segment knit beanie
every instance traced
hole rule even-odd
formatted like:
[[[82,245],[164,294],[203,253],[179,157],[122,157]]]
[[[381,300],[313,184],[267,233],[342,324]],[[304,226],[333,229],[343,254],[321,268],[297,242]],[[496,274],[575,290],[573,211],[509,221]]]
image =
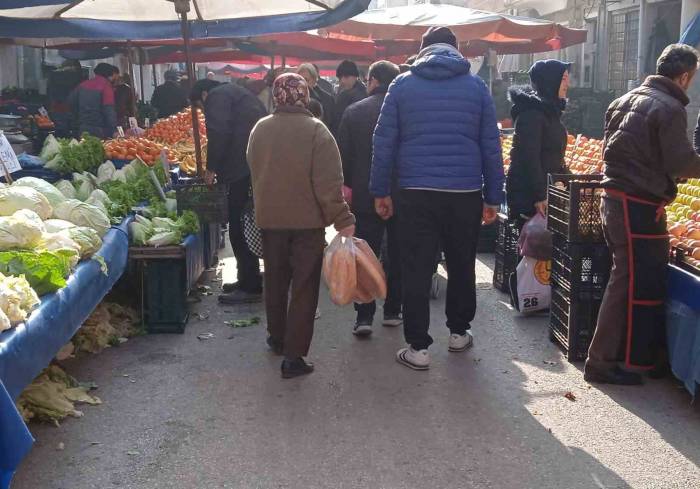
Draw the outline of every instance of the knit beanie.
[[[458,44],[457,39],[453,32],[448,27],[440,26],[432,26],[423,34],[420,50],[422,50],[427,47],[434,44],[448,44],[458,48]]]
[[[550,59],[548,60],[542,60],[535,62],[529,71],[529,74],[533,87],[542,98],[551,100],[555,100],[559,99],[559,90],[564,73],[571,68],[571,64],[557,60]]]
[[[360,75],[359,70],[356,64],[349,60],[343,60],[338,66],[336,72],[336,77],[341,78],[346,76],[350,76],[359,77]]]

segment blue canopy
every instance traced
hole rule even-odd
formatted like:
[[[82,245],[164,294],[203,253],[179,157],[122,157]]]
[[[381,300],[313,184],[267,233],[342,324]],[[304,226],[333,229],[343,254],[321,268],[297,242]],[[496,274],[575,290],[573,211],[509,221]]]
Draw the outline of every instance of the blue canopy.
[[[0,10],[0,31],[5,38],[54,38],[58,37],[88,39],[118,39],[123,40],[176,39],[181,37],[180,23],[172,2],[165,0],[122,0],[118,2],[111,0],[72,1],[66,0],[3,0]],[[304,31],[332,25],[352,17],[367,9],[370,0],[258,0],[254,2],[240,2],[229,0],[190,0],[191,6],[190,34],[192,38],[223,37],[243,37],[275,33]]]
[[[688,25],[685,30],[682,34],[680,40],[681,43],[696,47],[700,44],[700,14],[697,14],[694,18]]]

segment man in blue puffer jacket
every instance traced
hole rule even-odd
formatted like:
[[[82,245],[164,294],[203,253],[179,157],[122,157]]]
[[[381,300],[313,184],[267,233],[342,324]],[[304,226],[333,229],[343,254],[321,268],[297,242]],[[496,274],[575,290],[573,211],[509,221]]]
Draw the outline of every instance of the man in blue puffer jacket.
[[[370,191],[375,197],[375,209],[384,220],[392,216],[394,207],[391,197],[392,179],[397,178],[400,190],[397,203],[402,253],[404,335],[409,348],[400,349],[396,356],[400,363],[417,370],[426,370],[430,363],[427,349],[434,342],[428,332],[430,320],[429,298],[435,257],[441,244],[446,256],[448,275],[446,310],[447,324],[450,331],[449,350],[455,352],[465,351],[474,344],[469,324],[475,318],[476,306],[475,265],[478,236],[481,224],[494,222],[503,197],[504,175],[499,133],[493,101],[484,82],[470,73],[470,63],[459,53],[457,39],[449,28],[433,27],[424,34],[419,56],[409,71],[397,77],[388,90],[374,134]]]

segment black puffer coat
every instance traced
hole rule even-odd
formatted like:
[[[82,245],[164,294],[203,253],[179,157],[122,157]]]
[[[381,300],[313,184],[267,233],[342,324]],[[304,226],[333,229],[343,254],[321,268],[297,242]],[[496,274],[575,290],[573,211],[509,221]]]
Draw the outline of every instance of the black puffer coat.
[[[511,217],[522,215],[530,216],[535,214],[534,204],[547,199],[547,174],[567,173],[564,160],[567,143],[567,131],[561,120],[562,109],[558,101],[544,101],[531,87],[514,87],[509,92],[510,101],[514,104],[511,112],[515,128],[515,132],[511,154],[511,163],[506,182],[507,200]]]

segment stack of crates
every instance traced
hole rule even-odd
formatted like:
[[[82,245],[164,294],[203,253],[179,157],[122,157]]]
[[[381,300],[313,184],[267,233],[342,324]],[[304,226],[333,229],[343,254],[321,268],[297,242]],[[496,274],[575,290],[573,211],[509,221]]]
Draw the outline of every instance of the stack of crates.
[[[519,261],[518,248],[519,231],[515,224],[510,222],[506,214],[500,213],[496,224],[497,228],[493,282],[494,288],[505,293],[510,293],[509,279],[511,274],[515,271]]]
[[[570,361],[585,360],[596,326],[598,313],[609,276],[611,265],[609,251],[605,243],[600,214],[600,205],[602,194],[602,175],[551,175],[548,191],[548,228],[553,234],[553,251],[551,269],[552,296],[550,316],[550,338],[561,346]]]

